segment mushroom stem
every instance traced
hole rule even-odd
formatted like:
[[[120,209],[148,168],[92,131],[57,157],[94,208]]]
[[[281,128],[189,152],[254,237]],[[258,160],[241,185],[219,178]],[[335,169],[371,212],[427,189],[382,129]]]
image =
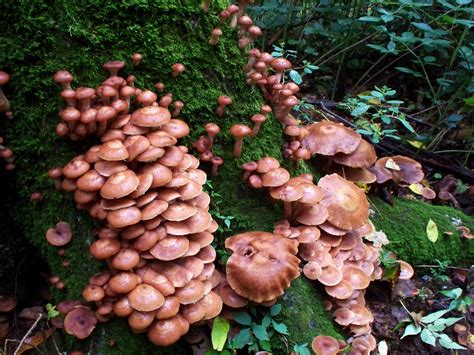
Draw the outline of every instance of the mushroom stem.
[[[284,218],[288,220],[290,220],[290,218],[292,214],[292,207],[291,202],[284,201]]]
[[[255,123],[255,124],[252,130],[251,137],[256,137],[260,129],[261,125],[261,123]]]
[[[236,140],[233,152],[233,156],[236,158],[240,158],[243,144],[243,137],[236,137]]]

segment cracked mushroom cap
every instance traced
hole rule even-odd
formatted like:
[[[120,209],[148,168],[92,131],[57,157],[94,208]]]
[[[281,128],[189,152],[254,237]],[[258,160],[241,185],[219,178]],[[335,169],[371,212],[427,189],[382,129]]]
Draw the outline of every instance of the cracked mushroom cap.
[[[299,269],[298,267],[300,260],[295,256],[297,252],[297,244],[286,238],[269,233],[256,231],[254,232],[242,233],[226,239],[225,243],[225,247],[233,252],[228,261],[226,267],[226,274],[229,284],[236,293],[257,303],[271,300],[283,294],[285,289],[289,287],[292,280],[299,276]]]
[[[367,223],[369,212],[369,204],[362,189],[358,187],[353,183],[348,181],[336,174],[332,174],[324,177],[319,180],[318,185],[324,192],[324,198],[319,203],[328,209],[329,215],[327,220],[333,225],[339,228],[347,230],[355,229]]]
[[[55,228],[50,228],[47,230],[46,237],[48,243],[54,246],[63,246],[67,244],[71,241],[72,237],[72,233],[70,225],[66,222],[58,222]]]
[[[312,349],[316,355],[336,355],[338,352],[340,348],[338,341],[332,337],[328,336],[317,336],[313,339],[312,344]]]
[[[353,130],[342,125],[327,121],[319,122],[306,127],[308,131],[308,135],[302,142],[303,147],[309,149],[312,154],[319,154],[329,156],[333,156],[338,153],[350,154],[356,151],[362,140],[361,135],[357,133]]]
[[[405,156],[399,156],[386,157],[382,158],[377,161],[375,165],[379,167],[383,167],[388,170],[393,175],[393,180],[397,183],[403,183],[410,184],[419,183],[423,179],[424,175],[421,164],[414,160]]]
[[[342,165],[351,167],[355,168],[359,168],[363,167],[366,168],[372,166],[376,162],[377,158],[375,150],[372,145],[365,140],[361,139],[360,143],[356,150],[352,153],[348,154],[339,153],[333,156],[332,159],[335,162]]]
[[[158,106],[146,106],[135,111],[130,118],[130,122],[138,126],[143,127],[159,127],[167,122],[171,119],[171,115],[169,111],[165,108]]]
[[[74,336],[78,339],[84,339],[88,337],[92,332],[96,326],[97,320],[93,312],[89,308],[81,307],[79,308],[75,308],[69,312],[66,316],[64,320],[64,328],[67,333]]]

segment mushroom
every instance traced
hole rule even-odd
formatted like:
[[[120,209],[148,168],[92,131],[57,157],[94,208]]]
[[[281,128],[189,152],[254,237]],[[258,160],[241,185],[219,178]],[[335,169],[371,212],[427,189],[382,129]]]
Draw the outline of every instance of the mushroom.
[[[160,93],[164,91],[165,85],[161,82],[159,82],[155,84],[155,88],[156,88],[159,93],[160,91]]]
[[[205,0],[201,3],[201,7],[204,12],[207,13],[211,4],[212,0]]]
[[[211,161],[212,163],[212,174],[213,176],[217,176],[218,174],[218,170],[219,166],[223,164],[224,162],[223,158],[218,156],[213,156]]]
[[[270,64],[271,67],[275,70],[276,74],[276,82],[280,82],[284,71],[290,69],[291,69],[292,65],[290,61],[284,58],[275,58]]]
[[[71,241],[72,237],[72,232],[70,226],[67,222],[58,222],[55,228],[49,228],[46,233],[46,238],[49,244],[56,246],[63,246],[67,244]]]
[[[140,62],[142,59],[142,55],[139,53],[135,53],[130,57],[132,58],[133,66],[136,67],[140,64]]]
[[[209,149],[211,149],[213,144],[214,137],[220,133],[220,129],[218,125],[214,123],[207,123],[204,127],[208,135],[208,138],[210,142],[210,145]]]
[[[210,45],[214,46],[218,44],[220,36],[222,35],[222,30],[219,28],[214,28],[211,32],[211,37],[208,42]]]
[[[239,37],[243,37],[244,33],[253,25],[253,22],[251,18],[245,15],[244,15],[238,18],[238,24],[240,27],[239,33]]]
[[[226,96],[219,96],[217,99],[218,106],[216,110],[216,114],[221,117],[224,115],[224,111],[225,107],[231,104],[232,104],[232,100],[230,97]]]
[[[10,105],[9,101],[4,94],[2,87],[4,85],[8,83],[10,78],[9,79],[9,74],[3,71],[0,71],[0,112],[6,112],[10,110]]]
[[[174,109],[172,113],[171,114],[172,117],[176,117],[179,116],[181,110],[184,106],[184,103],[181,101],[178,100],[174,102]]]
[[[185,66],[183,64],[179,63],[176,63],[171,66],[172,72],[172,77],[176,77],[183,73],[185,70]]]
[[[236,293],[253,301],[258,303],[271,300],[283,294],[285,289],[290,286],[291,281],[300,275],[298,267],[300,260],[296,257],[297,249],[297,244],[286,238],[265,232],[247,232],[227,238],[225,242],[225,247],[233,252],[226,265],[226,276],[229,284]],[[259,269],[259,273],[254,271]]]
[[[254,137],[257,135],[260,129],[262,124],[266,121],[266,117],[264,115],[260,114],[256,114],[251,117],[252,122],[254,122],[254,126],[252,130],[251,136]]]
[[[337,340],[330,336],[321,336],[321,335],[315,337],[312,342],[312,349],[316,355],[335,355],[339,352],[340,348],[339,344]]]
[[[231,127],[230,132],[234,137],[236,140],[233,152],[233,156],[236,158],[240,158],[242,149],[243,141],[244,137],[250,134],[252,131],[248,126],[241,124],[236,124]]]
[[[105,70],[109,71],[110,75],[110,77],[117,77],[118,71],[125,67],[125,62],[123,61],[109,61],[104,64],[103,67]]]
[[[30,197],[31,200],[34,201],[38,202],[42,200],[43,198],[43,197],[42,193],[38,192],[33,192]]]
[[[88,337],[92,332],[96,326],[97,320],[93,312],[89,308],[83,307],[75,308],[68,312],[64,320],[64,328],[67,333],[79,339],[84,339]]]
[[[231,28],[235,28],[237,25],[237,23],[239,15],[239,8],[237,5],[233,4],[230,4],[226,10],[229,14],[231,23],[230,22],[230,26]]]
[[[262,33],[261,29],[257,26],[251,26],[248,30],[248,36],[243,38],[239,39],[238,44],[239,48],[244,48],[248,46],[250,44],[258,37],[262,35]]]

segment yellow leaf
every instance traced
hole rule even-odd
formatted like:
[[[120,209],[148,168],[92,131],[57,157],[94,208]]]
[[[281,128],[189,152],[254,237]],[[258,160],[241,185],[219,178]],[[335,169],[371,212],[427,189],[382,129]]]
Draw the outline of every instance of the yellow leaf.
[[[414,147],[417,148],[421,148],[425,146],[423,142],[418,141],[414,140],[409,140],[408,143]]]
[[[419,183],[415,183],[408,186],[410,190],[416,194],[421,195],[422,195],[422,190],[423,186]]]
[[[393,170],[400,171],[400,167],[396,164],[392,158],[389,158],[386,163],[385,166],[387,168]]]
[[[439,233],[438,230],[438,228],[435,222],[430,218],[427,225],[426,230],[427,236],[430,241],[434,243],[437,241]]]

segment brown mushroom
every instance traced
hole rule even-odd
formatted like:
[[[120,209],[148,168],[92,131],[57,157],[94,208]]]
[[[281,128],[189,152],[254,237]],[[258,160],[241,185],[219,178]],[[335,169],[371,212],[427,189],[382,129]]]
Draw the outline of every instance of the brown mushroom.
[[[224,162],[223,158],[218,156],[213,156],[211,160],[212,164],[212,174],[213,176],[217,176],[218,174],[218,170],[219,166],[223,164]]]
[[[328,336],[321,336],[321,335],[315,337],[312,342],[312,349],[316,355],[336,355],[340,349],[338,341],[332,337]]]
[[[137,67],[142,59],[142,55],[139,53],[135,53],[130,57],[132,58],[133,66],[136,67]]]
[[[81,307],[72,309],[66,316],[64,320],[64,328],[67,333],[74,336],[78,339],[84,339],[88,337],[92,332],[96,326],[97,320],[94,314],[89,308]]]
[[[242,149],[243,141],[244,137],[250,134],[252,131],[248,126],[241,124],[236,124],[231,127],[230,132],[234,137],[236,140],[233,152],[233,156],[236,158],[240,158]]]
[[[183,73],[185,70],[185,66],[183,64],[179,63],[176,63],[171,66],[172,72],[172,77],[176,77]]]
[[[225,114],[224,113],[225,107],[231,104],[232,104],[232,100],[230,97],[226,96],[219,96],[217,99],[218,106],[216,110],[216,114],[221,117]]]
[[[214,46],[218,44],[220,36],[222,35],[222,30],[219,28],[214,28],[211,32],[211,37],[208,42],[211,46]]]
[[[63,246],[67,244],[71,241],[72,237],[72,233],[70,225],[66,222],[58,222],[55,228],[50,228],[47,230],[46,237],[48,243],[54,246]]]

